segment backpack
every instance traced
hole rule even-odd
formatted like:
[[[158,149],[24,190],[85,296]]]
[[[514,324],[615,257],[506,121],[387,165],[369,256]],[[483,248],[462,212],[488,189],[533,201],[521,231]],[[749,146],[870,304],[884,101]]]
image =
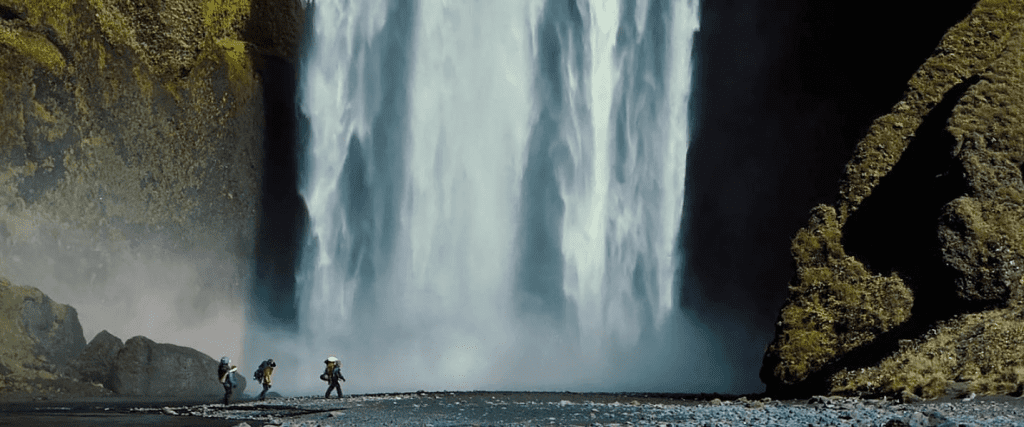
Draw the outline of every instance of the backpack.
[[[253,377],[255,381],[260,382],[262,381],[263,376],[266,363],[264,360],[259,366],[255,372]]]

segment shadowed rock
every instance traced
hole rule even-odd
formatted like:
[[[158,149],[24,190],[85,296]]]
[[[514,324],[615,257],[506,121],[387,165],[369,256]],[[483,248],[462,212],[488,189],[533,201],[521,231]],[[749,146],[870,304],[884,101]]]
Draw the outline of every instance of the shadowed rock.
[[[961,383],[964,390],[985,395],[1013,391],[1024,378],[1024,345],[1018,337],[1024,323],[1020,302],[1024,299],[1024,232],[1024,181],[1021,170],[1024,152],[1024,1],[982,0],[969,16],[948,31],[933,55],[915,73],[902,100],[888,114],[876,120],[847,165],[836,205],[815,207],[810,224],[796,234],[791,251],[798,267],[778,323],[776,336],[766,353],[760,377],[776,395],[807,395],[821,393],[916,395],[928,398],[944,394],[948,384]]]
[[[114,360],[114,377],[110,388],[119,394],[129,396],[212,396],[224,393],[224,389],[217,380],[217,361],[196,349],[170,344],[159,344],[145,337],[135,337],[128,340]],[[242,393],[246,387],[245,379],[236,374],[239,386],[235,393]]]
[[[70,306],[57,303],[37,289],[13,285],[5,279],[0,278],[0,348],[3,360],[0,369],[0,375],[13,376],[27,380],[40,379],[52,379],[62,371],[68,361],[79,353],[86,345],[76,311]]]
[[[218,362],[209,356],[191,348],[168,344],[160,344],[140,335],[128,340],[115,358],[111,390],[123,396],[180,397],[214,396],[223,394],[223,389],[216,376]],[[235,392],[237,395],[245,390],[245,382],[241,375],[235,375],[239,385]]]
[[[81,325],[78,320],[77,313],[73,307],[56,303],[41,292],[37,295],[27,297],[22,301],[21,319],[24,330],[35,342],[34,353],[56,367],[62,367],[85,348],[85,341]]]
[[[114,369],[114,362],[120,350],[124,348],[124,343],[118,338],[108,332],[104,329],[92,339],[79,356],[70,362],[70,367],[76,378],[82,381],[103,384],[106,388],[111,389]]]

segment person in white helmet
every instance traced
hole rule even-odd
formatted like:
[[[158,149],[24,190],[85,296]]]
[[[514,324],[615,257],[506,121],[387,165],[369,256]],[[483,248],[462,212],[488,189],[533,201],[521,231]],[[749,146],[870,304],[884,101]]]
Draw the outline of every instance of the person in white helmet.
[[[342,389],[338,381],[346,381],[340,370],[341,364],[339,360],[333,356],[329,356],[324,362],[326,365],[324,373],[319,377],[323,380],[328,382],[329,386],[325,395],[325,399],[330,397],[332,390],[337,389],[338,398],[342,398]]]
[[[231,397],[234,387],[236,387],[235,379],[233,378],[234,374],[237,370],[237,366],[232,366],[229,358],[225,356],[221,358],[218,368],[218,374],[219,380],[225,389],[224,404],[227,405]]]

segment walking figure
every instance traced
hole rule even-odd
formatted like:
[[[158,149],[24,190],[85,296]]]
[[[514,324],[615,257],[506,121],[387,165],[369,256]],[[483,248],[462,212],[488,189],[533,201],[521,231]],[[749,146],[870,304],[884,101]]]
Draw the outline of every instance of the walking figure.
[[[276,364],[273,359],[267,359],[260,364],[254,374],[254,380],[262,384],[263,389],[258,398],[260,400],[264,400],[267,392],[271,387],[272,382],[271,380]]]
[[[342,398],[342,389],[339,380],[344,382],[345,379],[340,370],[341,365],[339,360],[335,356],[330,356],[325,361],[326,366],[324,373],[319,377],[323,380],[328,382],[329,386],[325,395],[325,399],[329,398],[332,390],[337,389],[338,398]]]
[[[218,374],[219,380],[225,389],[224,404],[227,405],[232,395],[233,389],[236,385],[233,375],[237,370],[237,366],[230,365],[230,359],[225,356],[221,358],[218,368]]]

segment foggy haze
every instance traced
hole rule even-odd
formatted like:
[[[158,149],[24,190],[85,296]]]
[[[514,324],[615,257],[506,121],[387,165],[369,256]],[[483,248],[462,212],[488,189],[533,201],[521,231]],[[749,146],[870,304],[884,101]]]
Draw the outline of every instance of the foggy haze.
[[[112,238],[105,234],[54,226],[49,222],[27,215],[17,218],[9,216],[0,249],[0,271],[15,285],[37,287],[56,302],[70,305],[76,309],[87,342],[104,329],[124,341],[140,334],[157,342],[191,346],[213,357],[241,354],[247,298],[246,287],[249,261],[241,258],[222,242],[210,241],[184,252],[168,250],[167,240],[152,236],[140,239]]]

